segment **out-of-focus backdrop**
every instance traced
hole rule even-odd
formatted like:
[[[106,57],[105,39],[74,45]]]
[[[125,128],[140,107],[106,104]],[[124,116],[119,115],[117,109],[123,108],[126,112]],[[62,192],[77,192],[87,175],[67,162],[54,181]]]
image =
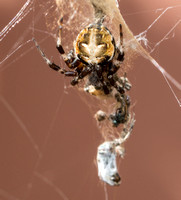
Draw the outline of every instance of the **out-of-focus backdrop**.
[[[69,80],[49,69],[35,48],[33,42],[29,42],[20,48],[4,62],[0,66],[0,200],[58,200],[62,199],[79,200],[106,199],[104,186],[97,176],[97,169],[95,163],[96,154],[98,145],[103,141],[92,115],[75,88],[64,89],[69,85]],[[133,109],[136,114],[136,123],[133,133],[125,146],[126,150],[125,159],[119,162],[119,171],[123,181],[119,187],[106,186],[108,193],[109,199],[114,200],[122,199],[127,200],[181,200],[181,110],[160,72],[144,58],[139,57],[132,63],[133,67],[127,74],[133,86],[130,93],[132,101],[135,105]],[[176,1],[138,0],[123,0],[119,2],[121,12],[126,22],[136,36],[146,29],[167,7],[179,5],[180,1]],[[169,39],[160,44],[152,55],[171,75],[181,82],[181,62],[180,58],[181,46],[181,26],[177,26],[173,32],[169,35]],[[181,6],[168,10],[162,18],[148,32],[147,37],[153,46],[166,35],[181,17]],[[34,20],[32,16],[27,15],[16,27],[12,29],[0,44],[0,61],[10,55],[10,51],[26,30],[29,23]],[[0,0],[0,29],[2,30],[16,14],[24,4],[25,0]],[[50,38],[41,43],[43,49],[49,57],[53,56],[57,62],[61,61],[55,47],[55,41]],[[33,35],[29,34],[22,37],[22,43],[30,40]],[[39,30],[47,30],[43,20],[39,26]],[[45,37],[44,33],[37,31],[36,36],[40,39]],[[177,95],[181,98],[179,91],[174,88]]]

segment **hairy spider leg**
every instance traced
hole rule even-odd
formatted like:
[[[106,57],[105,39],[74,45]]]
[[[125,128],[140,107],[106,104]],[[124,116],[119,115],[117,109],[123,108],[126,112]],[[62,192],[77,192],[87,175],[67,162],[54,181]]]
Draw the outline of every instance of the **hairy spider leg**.
[[[82,79],[90,73],[92,72],[92,68],[89,66],[85,66],[78,76],[75,77],[71,82],[71,83],[73,86],[77,84],[80,79]]]
[[[64,59],[66,60],[66,57],[65,52],[61,43],[61,36],[62,28],[63,20],[63,16],[60,20],[60,25],[59,26],[57,36],[58,34],[57,39],[57,47],[56,45],[57,49]]]
[[[117,60],[121,62],[124,60],[124,54],[123,47],[124,49],[123,38],[122,26],[120,23],[119,28],[120,36],[120,40],[119,45],[117,49],[118,57],[117,55]]]
[[[119,48],[122,48],[123,46],[123,38],[122,25],[120,24],[119,26],[120,38]]]
[[[58,29],[57,38],[57,42],[56,47],[59,52],[61,55],[64,61],[69,68],[73,68],[73,69],[79,66],[80,64],[80,60],[74,57],[73,51],[70,51],[67,56],[65,53],[64,48],[63,48],[61,39],[62,35],[63,19],[63,17],[62,17],[59,22],[60,24]]]
[[[119,27],[120,35],[120,41],[118,47],[116,47],[116,53],[115,58],[116,58],[114,62],[113,60],[113,63],[110,67],[110,74],[113,74],[117,72],[120,67],[121,63],[124,61],[124,57],[123,44],[123,37],[122,26],[120,23]]]
[[[63,58],[66,63],[68,60],[69,60],[66,55],[62,45],[61,42],[61,35],[62,31],[63,17],[62,17],[59,22],[60,24],[58,29],[57,38],[57,43],[56,47],[59,52]]]
[[[124,60],[124,54],[123,47],[124,49],[123,38],[122,26],[120,23],[119,28],[120,36],[120,40],[119,44],[117,48],[117,54],[118,52],[117,60],[121,62]]]
[[[124,86],[121,86],[117,84],[117,79],[116,81],[114,77],[116,76],[112,75],[109,75],[108,77],[108,81],[109,80],[111,85],[121,94],[124,94],[125,93],[125,89]]]
[[[122,26],[120,23],[119,27],[120,31],[120,41],[119,45],[117,49],[119,53],[118,54],[117,60],[122,62],[124,59],[124,54],[123,47],[124,49],[123,38]]]
[[[47,64],[48,64],[50,68],[61,73],[62,74],[64,74],[66,76],[76,76],[77,74],[77,72],[73,71],[68,71],[55,64],[55,63],[50,61],[46,56],[43,51],[42,51],[40,47],[34,38],[32,40],[34,41],[35,45],[43,58]]]
[[[99,66],[101,65],[96,65],[94,68],[97,75],[97,77],[101,83],[102,84],[102,88],[103,88],[105,94],[109,94],[110,93],[110,89],[109,89],[107,84],[105,80],[104,81],[103,72],[103,67]]]
[[[130,90],[132,86],[127,77],[126,78],[127,75],[125,71],[124,77],[119,77],[121,78],[117,77],[117,81],[122,85],[123,85],[123,86],[128,92]]]

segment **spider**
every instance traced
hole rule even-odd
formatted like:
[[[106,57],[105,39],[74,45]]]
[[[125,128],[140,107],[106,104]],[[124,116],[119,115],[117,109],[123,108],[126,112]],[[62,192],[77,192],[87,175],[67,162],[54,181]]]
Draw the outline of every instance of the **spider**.
[[[84,90],[90,93],[90,94],[98,96],[103,95],[108,95],[112,93],[113,89],[117,90],[117,95],[115,95],[115,99],[123,105],[110,117],[116,127],[120,123],[124,123],[128,115],[128,111],[129,103],[127,103],[127,96],[125,95],[125,91],[130,89],[131,85],[127,78],[123,77],[119,78],[117,75],[117,72],[120,66],[124,59],[122,24],[119,25],[120,33],[120,42],[117,48],[114,38],[108,28],[103,25],[103,20],[89,25],[82,30],[80,32],[74,42],[74,49],[72,50],[66,55],[61,42],[62,27],[63,21],[63,17],[60,20],[60,25],[58,30],[57,45],[56,47],[63,59],[66,64],[71,70],[67,70],[59,66],[52,62],[48,59],[40,48],[34,38],[33,40],[36,46],[43,58],[49,66],[49,67],[58,72],[67,76],[74,77],[71,83],[73,86],[79,83],[81,79],[87,76],[88,80]],[[124,110],[125,114],[123,115],[119,113]],[[124,118],[125,115],[125,120],[117,118]]]

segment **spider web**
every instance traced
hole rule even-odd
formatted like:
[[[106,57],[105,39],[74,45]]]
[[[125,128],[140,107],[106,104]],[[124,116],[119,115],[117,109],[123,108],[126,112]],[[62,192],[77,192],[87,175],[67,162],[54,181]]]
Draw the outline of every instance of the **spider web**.
[[[50,1],[26,1],[21,10],[5,28],[1,33],[1,64],[0,68],[1,78],[1,153],[2,163],[1,167],[0,195],[2,199],[20,200],[25,199],[108,199],[131,198],[132,194],[135,198],[158,199],[180,199],[179,184],[181,177],[179,177],[180,161],[180,138],[179,134],[180,128],[180,112],[176,103],[175,98],[180,106],[180,84],[174,80],[179,80],[179,42],[180,5],[155,5],[151,9],[145,6],[142,10],[138,0],[133,8],[132,2],[119,2],[123,17],[134,32],[137,38],[147,49],[156,60],[163,65],[165,70],[170,72],[175,79],[168,74],[137,44],[136,54],[141,54],[159,68],[174,95],[174,99],[160,75],[148,62],[140,57],[133,61],[137,55],[131,53],[126,61],[125,68],[133,85],[131,97],[136,110],[137,125],[134,131],[133,139],[127,145],[127,153],[126,158],[120,167],[123,182],[119,189],[115,188],[103,188],[97,176],[97,170],[93,162],[95,158],[97,146],[101,143],[102,138],[94,123],[86,104],[92,110],[96,110],[101,105],[88,97],[83,97],[83,93],[78,92],[77,88],[69,88],[69,80],[49,70],[37,52],[30,38],[35,37],[47,55],[57,63],[64,65],[55,48],[56,26],[59,16],[55,11],[58,7]],[[79,31],[92,20],[92,14],[85,10],[81,14],[80,9],[85,8],[84,4],[62,1],[60,7],[64,12],[64,45],[67,51],[72,48],[72,42]],[[124,23],[117,12],[107,23],[118,42],[118,32],[116,28],[120,21]],[[125,27],[125,41],[128,45],[133,44],[132,37]],[[149,17],[148,21],[142,19]],[[108,10],[108,15],[112,16]]]

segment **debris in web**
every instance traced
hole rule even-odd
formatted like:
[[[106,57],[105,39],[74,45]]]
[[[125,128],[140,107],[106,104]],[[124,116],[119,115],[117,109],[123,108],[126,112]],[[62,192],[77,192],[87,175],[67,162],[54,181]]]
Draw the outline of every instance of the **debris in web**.
[[[125,126],[119,138],[112,141],[107,141],[99,145],[97,153],[98,174],[98,175],[100,178],[102,180],[112,186],[116,186],[120,185],[121,180],[117,167],[116,157],[118,156],[122,158],[124,157],[125,151],[124,147],[122,146],[124,143],[129,137],[135,124],[134,113],[131,119],[131,116],[130,119]]]

